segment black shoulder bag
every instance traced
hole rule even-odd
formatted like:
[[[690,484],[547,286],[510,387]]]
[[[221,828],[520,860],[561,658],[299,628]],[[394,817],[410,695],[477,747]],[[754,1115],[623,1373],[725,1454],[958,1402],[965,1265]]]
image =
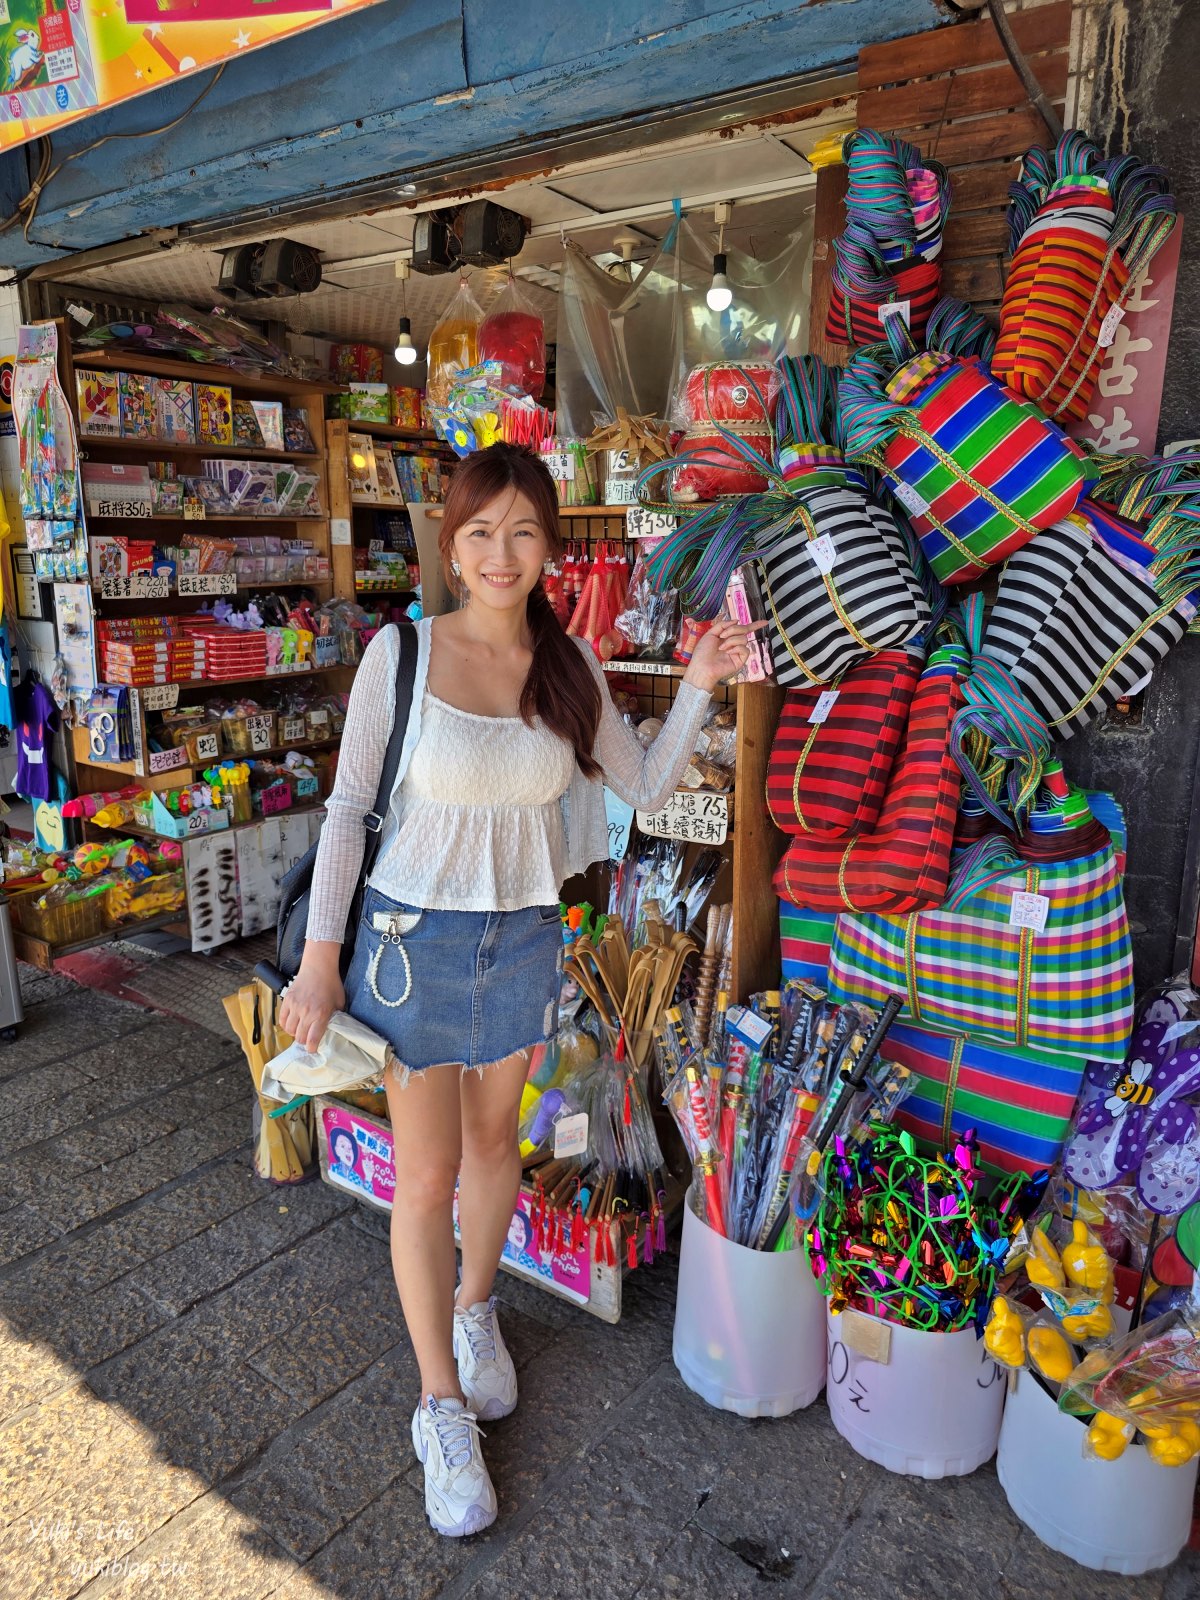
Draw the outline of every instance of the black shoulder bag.
[[[340,961],[341,972],[344,979],[351,960],[365,885],[378,853],[383,823],[389,809],[413,698],[417,653],[417,632],[411,624],[398,624],[399,654],[395,690],[395,713],[382,768],[374,808],[364,816],[365,844],[362,865],[348,914]],[[278,916],[276,964],[260,963],[254,971],[277,992],[297,974],[304,950],[314,867],[319,844],[318,840],[282,879]]]

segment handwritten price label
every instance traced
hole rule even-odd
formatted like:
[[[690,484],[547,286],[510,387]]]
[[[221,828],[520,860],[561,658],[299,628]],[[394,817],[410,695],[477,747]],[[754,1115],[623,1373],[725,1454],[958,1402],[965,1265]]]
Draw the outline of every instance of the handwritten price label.
[[[169,581],[165,575],[138,573],[125,576],[106,576],[101,578],[100,591],[103,599],[165,599],[169,593]]]
[[[181,574],[178,579],[178,592],[180,596],[196,596],[229,595],[237,592],[237,575],[233,572],[189,575]]]
[[[188,521],[206,521],[206,506],[204,501],[197,498],[188,498],[183,501],[183,520]]]
[[[602,663],[603,670],[612,673],[631,673],[637,675],[673,676],[680,670],[670,663],[622,659],[618,658]]]
[[[624,860],[627,850],[635,809],[605,786],[604,792],[609,844],[609,860],[614,861]]]
[[[306,741],[306,722],[304,716],[288,716],[280,719],[280,742],[284,744]]]
[[[638,809],[636,816],[639,829],[648,835],[714,845],[724,844],[728,831],[728,797],[724,795],[678,791],[658,812],[650,813]]]
[[[558,481],[573,481],[576,475],[576,463],[575,458],[570,452],[551,452],[542,457],[552,478]]]
[[[194,737],[194,745],[197,761],[205,761],[216,760],[219,755],[219,744],[217,736],[212,733],[202,733]]]
[[[173,709],[177,706],[179,698],[179,685],[175,683],[143,687],[140,691],[144,708],[146,711],[154,710]]]
[[[260,751],[271,748],[273,732],[273,719],[269,714],[246,717],[246,724],[251,750]]]
[[[675,514],[654,511],[638,505],[631,506],[626,518],[626,535],[628,539],[633,540],[661,536],[673,533],[677,527],[678,519]]]
[[[169,771],[189,765],[189,760],[186,749],[181,747],[157,751],[151,751],[148,758],[149,770],[151,774],[155,774]]]

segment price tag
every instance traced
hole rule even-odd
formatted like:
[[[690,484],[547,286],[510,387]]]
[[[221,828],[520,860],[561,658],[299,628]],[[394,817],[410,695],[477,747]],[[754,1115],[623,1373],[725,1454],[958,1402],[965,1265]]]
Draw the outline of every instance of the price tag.
[[[554,1125],[554,1158],[559,1159],[583,1154],[587,1151],[589,1119],[587,1112],[558,1117]]]
[[[658,812],[650,813],[640,810],[636,812],[638,827],[648,835],[714,845],[723,844],[728,833],[728,799],[727,795],[677,791]]]
[[[574,455],[570,452],[551,452],[541,457],[554,481],[573,481],[576,475],[576,463]]]
[[[277,791],[269,788],[262,791],[262,808],[264,816],[274,815],[288,810],[292,804],[292,796],[290,790],[285,785]]]
[[[823,534],[809,542],[807,547],[808,553],[820,573],[825,574],[829,573],[837,563],[838,551],[831,535]]]
[[[188,521],[206,521],[206,506],[203,500],[196,498],[185,498],[183,502],[183,520]]]
[[[280,719],[280,742],[284,744],[306,741],[306,722],[304,716],[288,716]]]
[[[237,577],[235,572],[192,574],[181,574],[178,579],[178,595],[185,596],[229,595],[237,592]]]
[[[330,519],[331,541],[332,546],[350,546],[352,542],[351,520],[347,518],[335,518]]]
[[[886,323],[887,319],[894,316],[900,317],[906,328],[910,328],[911,304],[909,300],[899,300],[892,302],[881,304],[878,309],[878,315],[881,325]]]
[[[251,750],[260,751],[270,748],[272,741],[272,718],[268,715],[253,715],[246,718],[246,724]]]
[[[216,760],[220,754],[218,737],[212,733],[203,733],[195,736],[194,741],[197,761],[207,761]]]
[[[603,670],[613,673],[621,673],[626,672],[638,675],[672,676],[677,669],[670,663],[618,659],[602,662]]]
[[[144,686],[140,692],[145,711],[154,710],[172,709],[177,706],[179,698],[179,683]]]
[[[338,645],[336,638],[329,636],[317,636],[314,641],[314,659],[317,666],[337,665],[339,660]]]
[[[189,813],[186,820],[186,830],[189,835],[206,833],[209,828],[209,820],[208,813],[204,810],[198,810]]]
[[[1044,932],[1050,906],[1049,897],[1038,894],[1019,891],[1013,893],[1010,910],[1009,925],[1016,928],[1027,928],[1039,933]]]
[[[630,831],[634,817],[634,808],[605,786],[604,795],[609,844],[609,860],[614,861],[623,860],[628,847]]]
[[[926,514],[929,510],[929,505],[918,492],[905,482],[895,482],[892,486],[892,493],[902,506],[913,515],[920,516]]]
[[[627,505],[632,506],[636,504],[637,480],[631,476],[622,478],[609,478],[605,480],[605,503],[609,505]]]
[[[809,725],[825,723],[841,692],[837,690],[825,690],[819,696],[808,719]]]
[[[633,540],[665,535],[674,532],[677,526],[676,514],[654,511],[638,505],[631,505],[626,520],[626,535],[628,539]]]
[[[1119,305],[1113,305],[1105,316],[1101,325],[1098,337],[1098,343],[1101,348],[1109,348],[1114,343],[1117,329],[1125,314],[1125,308]]]
[[[190,764],[186,749],[181,747],[158,751],[150,751],[148,758],[149,773],[154,774],[170,771]]]
[[[101,579],[100,592],[103,599],[165,599],[169,593],[169,582],[166,575],[154,575],[146,573],[139,573],[126,576],[106,576]]]
[[[122,499],[112,499],[96,498],[89,499],[88,513],[95,518],[149,520],[153,514],[153,507],[150,500],[132,495]]]

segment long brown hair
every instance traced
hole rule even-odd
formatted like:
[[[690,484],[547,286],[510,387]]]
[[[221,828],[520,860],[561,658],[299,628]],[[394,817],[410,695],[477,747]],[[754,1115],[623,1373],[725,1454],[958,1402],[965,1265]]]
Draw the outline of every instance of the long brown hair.
[[[537,716],[554,733],[572,745],[581,771],[590,779],[601,772],[593,753],[601,712],[600,690],[578,647],[567,637],[539,581],[527,599],[527,621],[532,636],[533,660],[521,693],[518,711],[528,724]],[[454,470],[446,497],[439,538],[439,551],[448,585],[455,594],[461,590],[450,572],[454,535],[481,512],[484,506],[507,490],[524,494],[533,506],[551,558],[560,562],[564,548],[559,519],[559,505],[555,484],[544,462],[524,446],[499,443],[473,454]]]

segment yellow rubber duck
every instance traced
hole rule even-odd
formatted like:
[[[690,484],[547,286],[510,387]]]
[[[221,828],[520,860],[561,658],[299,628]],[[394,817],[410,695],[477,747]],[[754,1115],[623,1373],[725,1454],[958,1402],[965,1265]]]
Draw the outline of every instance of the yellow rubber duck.
[[[1200,1426],[1188,1419],[1180,1419],[1177,1423],[1155,1427],[1144,1427],[1140,1429],[1146,1440],[1147,1454],[1158,1464],[1168,1467],[1176,1467],[1188,1465],[1200,1452]]]
[[[1043,1230],[1035,1228],[1030,1241],[1029,1252],[1025,1265],[1026,1273],[1031,1283],[1038,1287],[1056,1289],[1062,1288],[1066,1282],[1060,1257],[1053,1244]]]
[[[1018,1368],[1023,1366],[1025,1361],[1025,1332],[1023,1320],[1005,1296],[997,1296],[993,1303],[989,1319],[984,1332],[984,1346],[996,1360],[1009,1367]]]
[[[1096,1456],[1104,1460],[1116,1460],[1123,1454],[1134,1432],[1132,1425],[1119,1418],[1103,1412],[1097,1412],[1087,1431],[1087,1441]]]
[[[1061,1252],[1061,1264],[1070,1282],[1097,1295],[1107,1303],[1111,1303],[1115,1290],[1113,1266],[1102,1247],[1095,1242],[1084,1221],[1076,1219],[1073,1224],[1073,1239]]]
[[[1075,1369],[1076,1359],[1068,1341],[1058,1329],[1043,1323],[1038,1323],[1031,1327],[1027,1336],[1029,1358],[1037,1369],[1051,1382],[1064,1383]]]

